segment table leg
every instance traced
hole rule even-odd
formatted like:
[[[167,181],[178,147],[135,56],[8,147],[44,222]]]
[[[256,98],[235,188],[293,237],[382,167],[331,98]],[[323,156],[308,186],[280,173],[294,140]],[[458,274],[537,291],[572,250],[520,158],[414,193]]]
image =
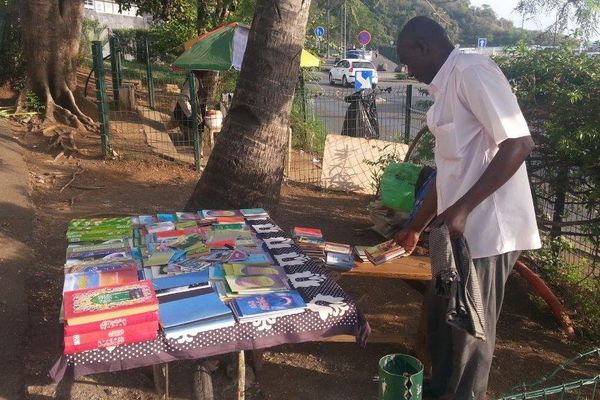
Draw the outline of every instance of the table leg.
[[[160,397],[168,400],[169,396],[169,382],[168,367],[168,363],[161,364],[155,364],[152,366],[153,374],[153,378],[155,389]]]
[[[242,349],[238,354],[238,372],[237,395],[237,400],[245,400],[245,377],[246,373],[245,368],[245,354]]]
[[[210,359],[208,360],[201,360],[195,365],[195,369],[193,373],[192,396],[192,400],[214,400],[214,394],[212,378],[212,373],[218,369],[218,361]]]

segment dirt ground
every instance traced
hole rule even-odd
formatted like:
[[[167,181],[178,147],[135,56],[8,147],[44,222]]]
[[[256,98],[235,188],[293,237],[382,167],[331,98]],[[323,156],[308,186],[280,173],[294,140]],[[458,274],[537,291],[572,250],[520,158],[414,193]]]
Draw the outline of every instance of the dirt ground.
[[[181,210],[193,189],[199,174],[188,167],[149,156],[119,160],[102,160],[97,151],[98,138],[90,132],[76,139],[83,153],[76,157],[54,159],[58,151],[48,148],[48,138],[30,133],[22,125],[12,124],[14,137],[24,149],[29,172],[35,218],[31,243],[37,262],[28,269],[27,290],[29,313],[29,331],[25,341],[26,386],[25,393],[27,399],[157,399],[149,368],[94,375],[77,379],[65,378],[58,386],[48,379],[48,371],[61,353],[62,327],[58,322],[63,277],[62,266],[66,244],[64,237],[67,222],[75,217],[143,214]],[[258,383],[248,395],[250,399],[335,400],[339,399],[362,400],[377,398],[377,385],[373,378],[377,373],[377,361],[384,355],[397,352],[410,353],[421,303],[421,296],[404,283],[390,279],[341,277],[339,283],[358,303],[374,331],[398,334],[399,344],[369,344],[364,349],[355,344],[322,342],[280,346],[266,350],[264,365],[258,376]],[[581,343],[566,341],[547,307],[530,294],[526,282],[514,274],[510,277],[504,308],[498,326],[497,348],[490,378],[489,396],[494,399],[513,385],[538,378],[581,350]],[[366,207],[370,198],[346,194],[326,192],[284,184],[281,205],[270,214],[284,230],[299,225],[321,227],[327,240],[355,244],[371,244],[382,240],[374,234],[361,231],[369,225]],[[190,398],[192,361],[170,363],[170,393],[172,398]],[[222,398],[234,398],[233,388],[222,369],[216,373]]]

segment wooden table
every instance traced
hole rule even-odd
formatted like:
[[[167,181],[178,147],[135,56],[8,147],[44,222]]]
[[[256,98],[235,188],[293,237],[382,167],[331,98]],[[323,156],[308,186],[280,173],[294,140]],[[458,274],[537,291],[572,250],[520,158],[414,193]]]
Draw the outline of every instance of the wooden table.
[[[427,289],[432,278],[431,265],[429,257],[423,256],[408,256],[406,257],[400,257],[383,264],[375,265],[369,262],[356,262],[354,268],[347,272],[341,274],[345,276],[357,276],[401,279],[424,296]],[[417,332],[414,338],[413,346],[418,358],[423,362],[426,372],[430,366],[430,361],[426,339],[426,325],[427,305],[423,296],[423,299]],[[394,343],[405,344],[398,335],[385,333],[381,334],[371,333],[369,340],[370,343]],[[346,335],[342,335],[327,339],[327,341],[340,342],[355,342],[354,336]]]

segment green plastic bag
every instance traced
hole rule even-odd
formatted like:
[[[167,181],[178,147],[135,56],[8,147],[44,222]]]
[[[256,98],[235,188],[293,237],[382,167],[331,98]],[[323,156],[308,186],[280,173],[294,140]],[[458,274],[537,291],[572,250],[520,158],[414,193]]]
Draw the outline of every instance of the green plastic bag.
[[[415,197],[414,189],[422,166],[410,163],[391,163],[385,170],[382,177],[380,188],[381,203],[387,207],[402,211],[409,212],[411,211],[414,203]]]

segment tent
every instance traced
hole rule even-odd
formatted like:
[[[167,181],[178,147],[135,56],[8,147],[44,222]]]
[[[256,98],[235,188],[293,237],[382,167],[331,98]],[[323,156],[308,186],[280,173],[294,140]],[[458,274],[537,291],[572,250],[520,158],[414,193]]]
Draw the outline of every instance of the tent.
[[[173,64],[174,69],[183,70],[195,70],[226,71],[232,68],[240,70],[244,55],[250,29],[248,26],[235,22],[223,26],[192,39],[184,44],[185,51],[177,58]],[[318,58],[310,53],[303,49],[301,56],[301,67],[314,67],[319,66],[320,62]]]

